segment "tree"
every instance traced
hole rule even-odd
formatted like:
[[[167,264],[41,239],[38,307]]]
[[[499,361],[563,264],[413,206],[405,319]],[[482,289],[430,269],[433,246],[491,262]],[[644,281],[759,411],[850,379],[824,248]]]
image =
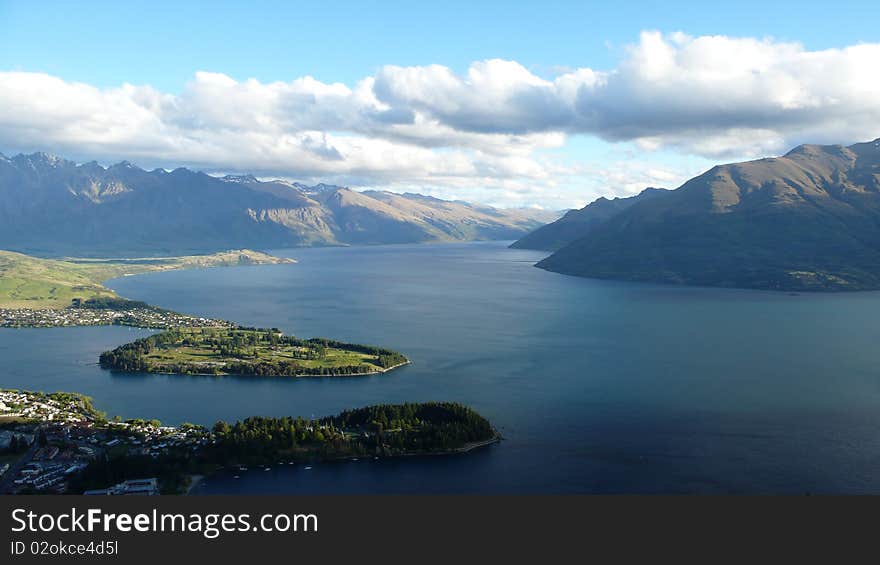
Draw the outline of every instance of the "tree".
[[[218,435],[225,435],[229,434],[232,430],[231,426],[227,422],[223,421],[217,421],[213,427],[213,432]]]

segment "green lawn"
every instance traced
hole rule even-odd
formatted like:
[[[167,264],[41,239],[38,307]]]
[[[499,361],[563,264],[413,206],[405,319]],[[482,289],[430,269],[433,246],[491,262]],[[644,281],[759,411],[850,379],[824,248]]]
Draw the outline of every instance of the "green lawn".
[[[304,358],[311,352],[309,348],[286,346],[271,347],[259,345],[255,348],[250,346],[244,348],[248,353],[256,349],[257,356],[255,360],[249,356],[242,359],[234,356],[224,356],[214,350],[199,346],[180,346],[153,352],[144,357],[149,361],[154,361],[158,364],[183,363],[190,363],[196,365],[216,365],[240,361],[294,361],[308,368],[328,368],[366,364],[377,366],[374,362],[376,357],[372,355],[332,348],[325,348],[321,357],[317,359]]]
[[[246,363],[250,364],[267,363],[280,364],[293,362],[304,369],[330,369],[346,367],[362,367],[365,373],[384,369],[379,363],[377,354],[348,349],[346,343],[331,347],[282,335],[278,332],[264,329],[251,329],[181,328],[173,333],[174,337],[164,341],[142,357],[153,370],[161,371],[165,368],[177,365],[196,369],[200,367],[205,369],[214,368],[222,372],[226,365],[232,363]]]
[[[101,367],[124,372],[153,372],[177,374],[190,374],[276,376],[334,376],[370,374],[389,370],[409,362],[405,356],[392,350],[369,345],[345,343],[321,338],[305,339],[284,335],[277,329],[196,327],[192,328],[178,328],[149,336],[100,354]]]

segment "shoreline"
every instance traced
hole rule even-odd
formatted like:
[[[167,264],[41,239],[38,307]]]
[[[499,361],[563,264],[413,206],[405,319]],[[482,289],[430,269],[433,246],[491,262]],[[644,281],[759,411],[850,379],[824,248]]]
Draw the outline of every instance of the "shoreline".
[[[477,442],[472,442],[462,447],[457,450],[458,453],[467,453],[473,450],[488,446],[496,443],[500,443],[504,438],[496,431],[494,437],[490,439]]]
[[[0,297],[0,309],[36,312],[45,311],[64,311],[79,300],[105,299],[127,300],[105,285],[110,281],[132,276],[180,270],[296,264],[297,260],[248,249],[233,249],[204,254],[132,259],[92,258],[65,258],[49,259],[0,249],[0,276],[23,279],[25,283],[55,285],[49,298],[32,290],[22,296],[6,289]],[[54,278],[36,275],[32,272],[35,267],[60,273]]]
[[[205,254],[130,258],[89,258],[63,257],[51,259],[17,252],[10,252],[0,249],[0,260],[4,254],[12,256],[12,266],[0,272],[2,276],[16,276],[22,265],[38,264],[69,271],[80,277],[86,277],[89,288],[85,295],[74,293],[72,298],[51,298],[28,296],[23,298],[0,295],[0,327],[13,329],[119,325],[145,329],[168,329],[176,325],[153,320],[137,320],[145,323],[116,323],[112,319],[90,320],[80,323],[75,320],[57,320],[50,317],[76,317],[71,313],[81,310],[74,305],[80,300],[104,299],[135,302],[119,295],[105,284],[111,281],[127,277],[173,271],[297,264],[297,260],[290,257],[281,257],[250,249],[229,249]],[[172,311],[143,303],[142,307],[168,315],[197,320],[201,317]],[[107,310],[115,310],[123,314],[131,313],[129,308],[98,308],[87,312],[97,317]],[[71,285],[64,283],[54,283],[66,289]],[[227,320],[214,320],[224,325]],[[79,283],[73,290],[78,290],[83,283]],[[28,323],[25,317],[38,322]],[[33,279],[39,282],[43,279]]]
[[[500,433],[496,431],[491,439],[468,443],[460,447],[439,451],[417,452],[400,453],[377,456],[373,455],[353,456],[349,455],[330,457],[317,457],[301,460],[277,461],[273,463],[262,463],[252,465],[257,469],[264,469],[275,466],[310,465],[320,463],[340,463],[348,461],[383,459],[396,459],[412,457],[437,457],[461,455],[496,444],[500,444],[504,439]],[[219,468],[213,472],[209,472],[203,475],[191,475],[192,478],[198,477],[197,481],[189,486],[183,496],[201,496],[197,493],[193,493],[197,485],[221,474],[233,472],[243,465],[233,465]],[[223,496],[227,493],[219,493]]]
[[[131,328],[144,330],[163,331],[167,331],[171,329],[176,329],[180,327],[203,327],[209,329],[223,329],[228,326],[156,326],[116,323],[69,324],[45,325],[6,325],[0,322],[0,329],[16,330],[23,329],[36,329],[40,330],[47,329],[77,328],[100,327],[110,327]]]
[[[144,374],[174,376],[215,377],[252,377],[277,378],[290,378],[294,379],[305,378],[336,378],[368,376],[384,374],[398,368],[412,364],[412,361],[408,360],[407,361],[387,368],[369,372],[341,374],[332,374],[314,375],[310,374],[296,375],[258,375],[251,373],[188,373],[157,371],[123,371],[112,369],[105,369],[113,372],[123,374]]]
[[[100,469],[119,461],[141,461],[133,458],[151,456],[159,461],[145,463],[147,471],[138,472],[136,476],[152,476],[164,482],[163,492],[176,495],[192,494],[206,478],[252,468],[266,470],[278,466],[369,460],[465,455],[501,442],[504,438],[490,422],[467,406],[451,402],[431,402],[364,406],[317,419],[296,418],[296,429],[306,443],[298,447],[284,439],[279,443],[270,437],[259,440],[261,451],[251,452],[248,438],[241,444],[242,433],[227,439],[239,423],[248,426],[249,418],[212,430],[202,425],[184,424],[164,427],[158,420],[130,419],[109,419],[93,407],[89,398],[78,393],[45,393],[0,389],[3,413],[16,417],[15,432],[24,437],[30,436],[28,452],[17,457],[13,472],[1,486],[7,489],[9,479],[17,477],[22,466],[36,462],[37,476],[32,471],[20,476],[11,491],[77,493],[91,488],[91,484],[77,483],[75,478],[63,478],[58,474],[67,466],[78,472],[95,465]],[[426,433],[416,428],[415,436],[429,441],[413,443],[389,441],[370,430],[373,424],[364,423],[363,416],[371,416],[376,408],[387,417],[402,415],[407,404],[415,410],[401,418],[427,425]],[[443,430],[446,425],[459,430],[471,430],[461,437],[486,438],[475,441],[448,443],[432,434],[432,430]],[[258,423],[249,430],[267,427],[285,434],[295,418],[252,417]],[[67,462],[47,464],[40,452],[44,448],[70,452],[64,458]],[[345,429],[345,414],[350,411],[361,412],[352,422],[353,428]],[[332,436],[311,435],[311,431],[330,429]],[[166,462],[184,462],[174,470],[166,469]],[[429,411],[438,407],[442,413],[435,418]],[[36,437],[45,432],[44,444],[39,444]]]

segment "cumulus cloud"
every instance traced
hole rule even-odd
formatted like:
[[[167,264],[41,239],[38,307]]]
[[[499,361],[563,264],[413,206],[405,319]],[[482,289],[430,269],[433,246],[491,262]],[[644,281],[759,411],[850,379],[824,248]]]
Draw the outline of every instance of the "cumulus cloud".
[[[493,185],[514,176],[521,182],[548,177],[551,168],[542,165],[533,154],[536,148],[562,146],[565,136],[552,132],[532,135],[480,134],[457,130],[420,115],[382,103],[373,94],[373,78],[366,79],[351,88],[342,84],[326,84],[309,77],[267,84],[252,80],[240,82],[222,74],[201,72],[177,95],[164,94],[148,86],[124,85],[106,90],[38,73],[0,72],[0,146],[17,150],[46,149],[84,158],[121,158],[160,165],[186,164],[207,169],[241,170],[303,178],[341,179],[351,182],[380,184],[415,183],[461,185],[480,176]]]
[[[552,80],[543,80],[515,62],[496,60],[474,63],[465,75],[459,77],[444,67],[386,67],[377,74],[374,90],[380,101],[427,115],[460,131],[520,134],[552,131],[595,135],[610,141],[635,141],[646,149],[673,146],[692,153],[707,156],[764,154],[804,140],[817,141],[861,140],[876,137],[880,128],[880,76],[873,70],[880,58],[880,44],[864,44],[820,51],[807,51],[800,44],[761,39],[714,36],[693,37],[680,33],[643,32],[637,45],[629,46],[616,69],[602,72],[585,67],[561,74]]]
[[[569,68],[550,78],[538,76],[516,61],[496,60],[474,62],[463,75],[439,65],[407,67],[387,66],[353,84],[325,83],[308,76],[284,82],[239,81],[220,73],[198,72],[178,94],[163,93],[148,85],[99,88],[40,73],[0,72],[0,147],[15,150],[50,150],[75,157],[106,159],[125,158],[147,165],[188,165],[210,170],[243,171],[305,179],[324,179],[365,186],[440,188],[464,197],[468,187],[489,190],[514,203],[543,192],[547,197],[587,176],[619,194],[634,191],[641,182],[660,180],[678,181],[677,174],[650,166],[621,167],[617,173],[586,164],[563,163],[554,152],[564,154],[567,137],[586,134],[612,142],[629,142],[644,151],[664,149],[711,158],[753,156],[779,152],[800,142],[851,142],[880,136],[880,76],[876,72],[880,43],[871,43],[811,52],[799,44],[762,39],[643,32],[613,69]]]

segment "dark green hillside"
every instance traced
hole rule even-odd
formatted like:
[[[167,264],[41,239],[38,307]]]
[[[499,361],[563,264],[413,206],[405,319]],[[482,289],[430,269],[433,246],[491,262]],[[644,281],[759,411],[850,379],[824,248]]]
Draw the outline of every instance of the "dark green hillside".
[[[851,146],[800,146],[783,157],[715,167],[677,189],[634,204],[539,263],[538,267],[562,273],[588,277],[715,286],[787,290],[859,290],[880,288],[880,140]]]

